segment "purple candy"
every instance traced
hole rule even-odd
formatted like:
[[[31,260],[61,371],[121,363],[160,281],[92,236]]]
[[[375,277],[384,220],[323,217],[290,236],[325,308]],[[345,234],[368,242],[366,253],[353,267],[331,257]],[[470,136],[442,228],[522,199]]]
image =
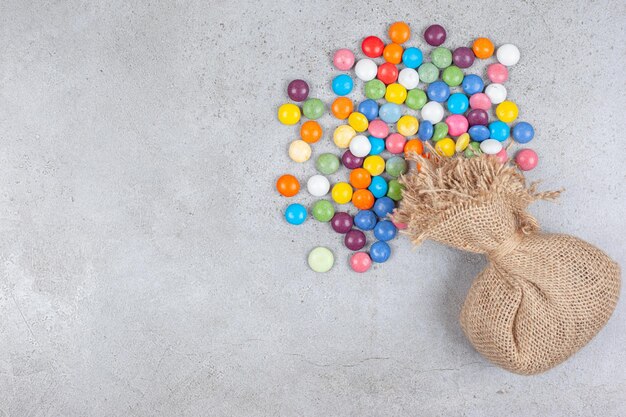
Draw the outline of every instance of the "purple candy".
[[[331,225],[334,231],[342,234],[346,233],[350,231],[353,225],[353,218],[348,213],[342,212],[336,212],[331,221]]]
[[[489,120],[488,114],[485,110],[479,109],[474,109],[465,114],[468,121],[469,126],[480,125],[487,125]]]
[[[360,230],[352,229],[346,235],[344,241],[346,247],[351,250],[356,251],[360,250],[365,246],[366,242],[366,237],[364,233]]]
[[[428,27],[424,33],[424,37],[426,41],[429,45],[435,46],[439,46],[443,44],[446,39],[446,31],[441,25],[435,24]]]
[[[355,169],[361,167],[363,163],[364,159],[364,158],[355,156],[349,151],[351,150],[347,150],[342,156],[342,162],[345,167],[349,169]]]
[[[471,66],[474,62],[475,56],[471,48],[465,47],[459,47],[453,51],[453,61],[456,66],[460,68],[467,68]]]
[[[289,98],[297,102],[301,102],[307,99],[309,92],[309,87],[305,80],[297,79],[290,82],[287,89]]]

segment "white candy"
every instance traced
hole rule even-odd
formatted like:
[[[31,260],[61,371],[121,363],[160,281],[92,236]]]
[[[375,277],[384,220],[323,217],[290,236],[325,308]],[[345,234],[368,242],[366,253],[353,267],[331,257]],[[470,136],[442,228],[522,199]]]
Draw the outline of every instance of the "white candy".
[[[433,124],[439,123],[443,119],[444,115],[444,108],[439,102],[431,101],[424,105],[424,106],[421,110],[421,119],[429,121]]]
[[[497,104],[501,103],[506,100],[507,95],[507,91],[504,85],[497,83],[493,83],[488,85],[485,89],[485,93],[489,98],[492,104]]]
[[[408,90],[414,89],[418,86],[419,80],[419,76],[418,72],[414,69],[410,68],[405,68],[400,71],[398,78],[398,83],[405,87]]]
[[[480,149],[481,149],[483,153],[490,155],[494,155],[498,153],[502,150],[503,147],[501,142],[495,139],[486,139],[480,143]]]
[[[357,77],[363,81],[367,82],[375,78],[377,74],[378,68],[376,64],[373,60],[365,58],[358,61],[355,67],[355,72]]]
[[[321,197],[325,195],[329,192],[330,186],[329,180],[325,176],[321,175],[313,175],[307,182],[307,189],[310,194],[316,197]]]
[[[506,66],[512,66],[518,63],[520,56],[520,51],[515,45],[511,44],[502,44],[497,50],[496,56],[498,61],[502,64]]]
[[[359,157],[364,157],[368,155],[371,150],[371,144],[369,140],[366,136],[362,135],[356,135],[351,141],[349,147],[350,151],[354,156]]]

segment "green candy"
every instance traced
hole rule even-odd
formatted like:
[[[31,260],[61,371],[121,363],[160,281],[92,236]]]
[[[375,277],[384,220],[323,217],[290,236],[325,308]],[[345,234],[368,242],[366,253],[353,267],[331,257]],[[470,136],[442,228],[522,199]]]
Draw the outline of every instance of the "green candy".
[[[322,247],[315,247],[309,254],[308,259],[308,263],[310,267],[313,271],[322,273],[329,271],[332,267],[334,263],[334,257],[332,252],[328,248]]]
[[[480,148],[480,143],[478,142],[472,141],[465,150],[464,154],[466,158],[471,158],[478,155],[482,154],[482,152]]]
[[[326,200],[319,200],[313,205],[312,211],[313,217],[317,220],[321,222],[327,222],[331,220],[335,213],[334,207],[330,201]]]
[[[447,67],[452,64],[452,54],[450,50],[446,48],[442,47],[437,47],[431,51],[431,60],[433,64],[437,67],[442,69]]]
[[[427,95],[423,90],[419,89],[413,89],[408,92],[407,97],[405,101],[406,106],[414,110],[419,110],[426,104],[427,100]]]
[[[436,142],[442,139],[447,136],[448,132],[448,125],[444,122],[439,122],[434,125],[434,132],[432,138],[433,141]]]
[[[304,116],[309,119],[313,120],[317,119],[322,116],[324,111],[325,107],[323,103],[320,99],[313,98],[306,100],[303,104],[302,109]]]
[[[443,81],[449,86],[453,87],[461,85],[462,81],[463,81],[464,75],[461,69],[453,65],[448,67],[443,71],[442,76]]]
[[[394,179],[393,179],[389,181],[388,185],[388,189],[387,196],[390,198],[395,201],[400,201],[402,198],[402,194],[405,187],[401,184],[400,184],[398,180]]]
[[[421,64],[418,69],[418,73],[420,81],[427,84],[431,83],[437,80],[439,76],[439,70],[433,63],[428,62]]]
[[[396,156],[389,158],[386,162],[386,171],[389,176],[396,178],[403,174],[407,171],[407,164],[404,158]]]
[[[377,79],[373,79],[365,83],[365,95],[367,98],[375,100],[380,99],[384,96],[386,92],[386,88],[385,84],[381,81]]]
[[[331,153],[324,153],[319,156],[316,161],[316,168],[321,174],[328,175],[334,174],[340,167],[340,163],[339,158],[335,155]]]

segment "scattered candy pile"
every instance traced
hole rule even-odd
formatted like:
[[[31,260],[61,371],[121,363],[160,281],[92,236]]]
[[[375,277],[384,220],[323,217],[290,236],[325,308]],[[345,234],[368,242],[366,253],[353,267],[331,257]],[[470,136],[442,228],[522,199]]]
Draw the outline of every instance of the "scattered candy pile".
[[[338,205],[353,204],[358,210],[354,216],[346,211],[336,211],[332,201],[320,199],[311,208],[311,215],[320,222],[329,222],[334,231],[344,235],[345,247],[355,252],[350,258],[350,265],[355,272],[366,272],[374,262],[383,263],[389,259],[391,251],[388,243],[404,225],[393,222],[391,214],[402,197],[402,187],[397,178],[409,169],[405,156],[412,152],[429,157],[428,152],[424,152],[424,142],[433,141],[435,152],[447,158],[459,152],[469,158],[483,153],[497,156],[502,163],[508,161],[507,150],[503,145],[511,136],[514,142],[525,144],[534,138],[534,129],[528,122],[517,122],[512,128],[508,125],[518,118],[518,106],[507,99],[507,90],[503,84],[509,77],[509,68],[520,60],[519,49],[510,43],[496,48],[489,38],[476,38],[471,47],[461,47],[451,50],[441,46],[448,35],[441,25],[431,25],[424,33],[425,42],[434,47],[430,52],[430,62],[425,62],[422,50],[414,46],[402,47],[411,35],[409,26],[402,21],[391,24],[388,33],[391,43],[386,44],[377,36],[368,36],[362,41],[361,49],[365,57],[357,61],[353,52],[347,49],[339,49],[333,56],[334,66],[341,71],[354,70],[355,77],[362,81],[366,99],[355,108],[352,100],[347,97],[354,89],[355,83],[351,76],[344,73],[332,78],[331,89],[337,97],[329,107],[335,118],[348,123],[337,126],[332,136],[335,145],[344,152],[340,157],[331,153],[323,153],[316,158],[315,167],[319,173],[309,178],[306,185],[309,193],[316,197],[324,197],[330,191],[332,199]],[[317,120],[325,113],[325,104],[318,98],[309,98],[309,86],[304,80],[293,80],[286,90],[290,99],[303,105],[285,103],[278,110],[278,118],[284,125],[294,125],[300,122],[302,115],[309,120],[300,125],[300,140],[293,141],[289,147],[289,157],[296,162],[306,162],[312,157],[311,145],[322,139],[323,131]],[[317,247],[309,253],[308,262],[313,271],[325,272],[332,268],[335,256],[327,248]],[[301,183],[294,176],[287,174],[277,179],[276,188],[285,198],[298,195]],[[498,62],[487,65],[488,86],[479,75],[465,74],[462,70],[472,66],[476,58],[483,60],[491,58],[495,51]],[[522,149],[515,155],[515,162],[522,171],[532,170],[538,163],[537,153],[530,149]],[[302,204],[289,204],[285,212],[287,223],[301,225],[307,218],[307,210]],[[348,181],[331,185],[327,177],[339,170],[341,164],[349,170]],[[364,252],[367,242],[365,231],[372,231],[376,241]],[[490,121],[490,112],[495,104],[495,120]]]

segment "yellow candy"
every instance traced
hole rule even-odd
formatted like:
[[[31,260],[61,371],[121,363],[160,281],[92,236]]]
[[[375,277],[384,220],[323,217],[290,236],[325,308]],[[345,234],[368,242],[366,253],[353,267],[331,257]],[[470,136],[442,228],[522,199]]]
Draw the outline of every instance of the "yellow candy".
[[[409,115],[403,115],[398,121],[396,126],[398,133],[406,137],[414,135],[418,132],[419,124],[418,119],[413,116]]]
[[[436,142],[435,147],[438,154],[442,156],[449,157],[453,156],[455,152],[455,142],[450,138],[446,137]]]
[[[463,133],[457,138],[455,148],[456,152],[461,152],[465,150],[469,144],[470,140],[470,135],[467,133]]]
[[[405,87],[400,84],[396,83],[392,83],[387,86],[385,95],[385,99],[389,102],[397,104],[403,104],[406,99],[407,95],[407,91]]]
[[[366,157],[363,163],[363,168],[369,172],[373,176],[381,175],[385,169],[385,160],[381,156],[377,155],[372,155],[367,157]]]
[[[356,136],[356,132],[354,128],[348,125],[339,125],[335,130],[333,134],[333,139],[336,146],[343,149],[348,148],[351,140]]]
[[[289,156],[293,161],[298,162],[303,162],[307,161],[310,157],[312,151],[310,145],[302,140],[295,140],[290,144],[289,149]]]
[[[518,116],[519,111],[517,105],[510,101],[502,101],[496,108],[496,115],[501,122],[509,123],[515,120]]]
[[[347,183],[343,182],[339,182],[333,186],[331,193],[332,198],[336,203],[341,204],[345,204],[351,201],[352,197],[353,191],[352,187]]]
[[[280,122],[286,125],[292,125],[298,123],[301,117],[301,113],[300,108],[296,105],[291,103],[287,103],[280,106],[278,110],[278,118]]]
[[[349,125],[357,132],[362,132],[367,130],[369,124],[368,120],[364,114],[358,112],[354,112],[349,115],[348,121]]]

